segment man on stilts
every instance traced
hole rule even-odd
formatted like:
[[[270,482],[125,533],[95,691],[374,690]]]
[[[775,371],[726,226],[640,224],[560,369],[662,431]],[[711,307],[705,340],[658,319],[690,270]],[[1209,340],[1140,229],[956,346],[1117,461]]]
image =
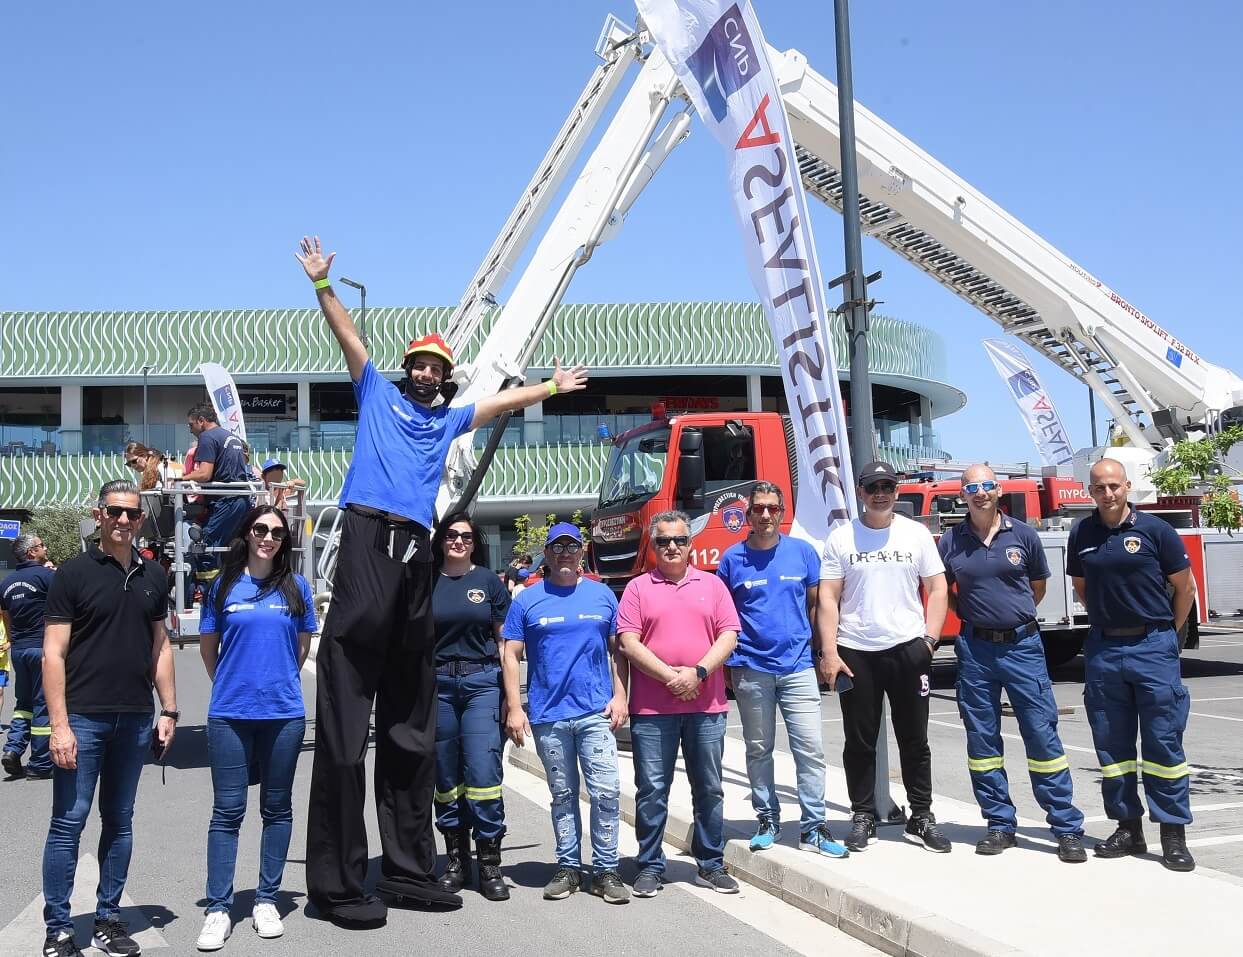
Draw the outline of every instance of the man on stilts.
[[[503,413],[528,407],[559,393],[584,389],[587,375],[582,365],[564,371],[556,361],[552,378],[544,383],[508,390],[470,405],[450,407],[453,352],[437,334],[413,340],[405,353],[400,388],[378,374],[349,315],[334,293],[327,275],[335,253],[324,255],[318,238],[303,238],[298,258],[315,287],[319,304],[345,357],[359,406],[357,440],[339,502],[344,512],[333,594],[316,660],[317,695],[316,736],[307,833],[307,895],[325,917],[346,928],[377,927],[386,921],[387,905],[364,888],[369,854],[364,816],[366,755],[373,701],[376,733],[375,792],[382,850],[381,875],[375,890],[405,901],[443,907],[460,907],[462,899],[437,887],[432,815],[435,782],[435,690],[431,533],[435,500],[448,450],[454,439]]]

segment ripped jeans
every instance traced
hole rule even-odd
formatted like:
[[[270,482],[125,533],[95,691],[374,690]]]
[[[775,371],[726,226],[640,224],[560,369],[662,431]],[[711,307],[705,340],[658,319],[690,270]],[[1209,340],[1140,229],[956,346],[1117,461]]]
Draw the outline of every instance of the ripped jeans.
[[[552,798],[551,811],[556,843],[557,862],[561,867],[581,869],[580,765],[587,787],[591,811],[592,870],[597,874],[617,870],[619,863],[618,836],[620,819],[619,806],[620,787],[616,741],[604,714],[589,714],[581,717],[538,724],[532,728],[537,752],[544,766]]]

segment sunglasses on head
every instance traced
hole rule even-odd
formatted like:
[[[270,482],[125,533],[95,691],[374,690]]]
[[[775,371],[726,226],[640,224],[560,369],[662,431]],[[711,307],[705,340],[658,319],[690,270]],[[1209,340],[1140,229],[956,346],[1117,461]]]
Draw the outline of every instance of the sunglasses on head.
[[[653,540],[656,546],[662,548],[666,547],[672,544],[682,547],[687,546],[690,541],[690,536],[686,535],[679,535],[675,536],[655,536]]]
[[[471,544],[475,541],[473,532],[460,532],[456,530],[449,530],[445,532],[444,539],[447,542],[454,542],[460,540],[465,544]]]
[[[250,529],[250,534],[256,539],[261,541],[270,535],[275,542],[280,542],[286,539],[288,535],[288,530],[281,526],[271,526],[261,523],[254,523]]]
[[[141,507],[125,507],[117,505],[106,505],[103,510],[108,517],[115,520],[120,518],[123,514],[132,522],[136,522],[142,517],[143,513]]]
[[[554,555],[568,554],[576,554],[582,550],[582,543],[572,541],[570,542],[560,542],[552,544],[548,547]]]
[[[962,486],[963,490],[966,494],[973,495],[983,492],[991,492],[998,488],[999,482],[992,480],[983,480],[983,481],[967,483]]]
[[[785,508],[781,505],[759,504],[752,504],[749,508],[750,515],[761,516],[768,513],[775,514],[781,514]]]
[[[890,494],[896,491],[897,487],[895,483],[887,481],[883,481],[866,484],[863,489],[868,495],[883,494]]]

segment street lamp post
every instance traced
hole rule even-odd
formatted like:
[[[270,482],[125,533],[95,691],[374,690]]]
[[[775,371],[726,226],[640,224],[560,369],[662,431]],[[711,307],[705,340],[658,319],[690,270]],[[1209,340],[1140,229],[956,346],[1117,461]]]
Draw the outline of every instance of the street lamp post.
[[[141,368],[143,379],[142,414],[143,416],[143,445],[150,448],[148,413],[148,376],[155,366],[148,364],[144,364]]]
[[[366,287],[364,284],[345,277],[340,277],[340,281],[344,284],[359,290],[361,303],[360,310],[360,339],[365,349],[369,349],[369,340],[367,332],[366,319]]]

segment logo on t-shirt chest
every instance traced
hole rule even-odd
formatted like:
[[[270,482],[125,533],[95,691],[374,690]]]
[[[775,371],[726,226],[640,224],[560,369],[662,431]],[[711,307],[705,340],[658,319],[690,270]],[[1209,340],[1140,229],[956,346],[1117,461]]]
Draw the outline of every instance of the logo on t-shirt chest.
[[[1142,541],[1139,536],[1130,535],[1123,537],[1122,542],[1125,551],[1130,554],[1135,554],[1139,552],[1142,544]]]
[[[467,591],[466,594],[468,601],[474,604],[481,604],[485,601],[486,597],[485,593],[482,589],[472,588]]]
[[[1010,564],[1014,566],[1019,566],[1023,560],[1023,554],[1021,548],[1014,546],[1006,547],[1005,555]]]
[[[868,552],[856,552],[851,554],[849,560],[851,565],[860,564],[885,564],[894,563],[913,564],[915,560],[914,552],[895,549],[882,549]]]

